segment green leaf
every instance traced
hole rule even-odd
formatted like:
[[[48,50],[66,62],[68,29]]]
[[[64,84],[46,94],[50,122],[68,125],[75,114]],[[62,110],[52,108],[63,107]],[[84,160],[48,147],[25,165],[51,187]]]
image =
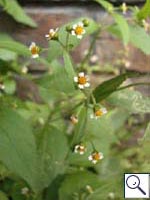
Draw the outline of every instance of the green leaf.
[[[74,131],[73,135],[72,144],[74,145],[80,143],[82,138],[83,137],[85,133],[85,129],[87,120],[87,108],[85,107],[81,107],[81,108],[78,118],[79,123],[77,123],[77,124]]]
[[[2,107],[0,109],[1,116],[0,114],[0,136],[1,140],[0,145],[0,159],[7,167],[10,171],[18,175],[22,178],[27,181],[34,191],[37,191],[41,189],[42,185],[42,180],[38,177],[43,175],[40,172],[37,153],[36,150],[36,146],[34,137],[31,128],[25,120],[19,115],[14,111],[8,108]]]
[[[8,50],[4,49],[0,49],[0,59],[4,61],[11,61],[16,59],[17,58],[17,54],[15,52]]]
[[[117,24],[122,36],[123,42],[125,45],[128,44],[130,37],[130,33],[128,24],[125,18],[122,16],[116,13],[114,13],[113,16],[115,20],[116,24]]]
[[[105,8],[108,12],[112,12],[114,9],[113,5],[107,1],[103,0],[94,0],[97,2]]]
[[[124,73],[126,74],[122,74],[118,76],[116,76],[116,77],[104,82],[98,86],[97,86],[93,92],[94,98],[95,96],[96,102],[97,102],[101,101],[107,97],[112,93],[117,90],[118,87],[128,78],[134,77],[135,76],[139,74],[135,73]]]
[[[149,123],[146,130],[144,135],[143,140],[146,140],[150,142],[150,123]]]
[[[150,36],[146,33],[144,29],[138,26],[130,26],[130,41],[134,46],[138,48],[146,54],[149,55],[150,53]]]
[[[145,19],[150,16],[150,0],[146,0],[145,4],[144,5],[141,10],[137,13],[137,18],[140,20]]]
[[[43,172],[44,171],[46,175],[45,180],[45,185],[47,185],[47,186],[55,179],[58,174],[60,174],[64,173],[65,169],[65,159],[67,155],[69,149],[68,148],[67,139],[65,135],[61,131],[56,128],[49,125],[47,125],[43,131],[42,130],[39,148],[40,156],[41,154],[41,158],[40,162],[42,163]]]
[[[92,172],[82,171],[77,171],[76,173],[69,175],[66,178],[62,184],[60,189],[59,192],[59,200],[74,200],[76,195],[76,198],[79,199],[80,197],[85,195],[88,196],[89,194],[86,188],[87,185],[90,185],[93,190],[99,187],[100,182],[97,176],[96,175],[91,173]]]
[[[26,14],[22,8],[21,7],[16,0],[3,0],[5,1],[0,1],[0,4],[8,14],[12,16],[17,22],[22,23],[31,27],[35,27],[34,28],[37,26],[35,22],[28,16]]]
[[[12,41],[8,40],[10,41],[4,40],[6,41],[0,41],[0,50],[1,48],[3,49],[7,49],[7,50],[15,52],[19,55],[28,56],[32,55],[31,54],[28,48],[24,45],[20,43],[15,41]]]
[[[64,63],[64,67],[66,72],[68,76],[69,79],[70,77],[73,81],[74,75],[75,77],[75,72],[73,67],[71,59],[69,55],[65,50],[63,53]]]
[[[68,67],[72,67],[73,66],[68,66],[67,63],[65,67],[61,65],[61,64],[56,61],[53,61],[51,64],[51,65],[53,72],[51,75],[48,75],[44,76],[40,79],[37,82],[41,88],[41,92],[43,91],[44,93],[43,89],[45,89],[45,97],[47,100],[51,100],[50,99],[58,96],[59,97],[64,93],[69,94],[67,93],[72,93],[76,90],[75,89],[73,82],[73,78],[69,77],[66,71],[67,66]],[[49,95],[46,94],[48,93]],[[71,64],[70,62],[69,64]]]
[[[99,118],[98,120],[92,119],[89,117],[87,123],[86,131],[85,140],[90,141],[88,142],[93,141],[93,142],[95,146],[98,151],[102,151],[104,154],[104,156],[108,156],[110,145],[118,140],[117,136],[116,135],[117,131],[122,127],[129,116],[129,112],[127,112],[125,113],[123,109],[117,109],[115,110],[109,111],[108,114],[105,115]],[[91,110],[88,114],[88,116],[89,116],[94,113]]]
[[[4,192],[0,191],[0,200],[8,200],[8,198],[6,194]]]
[[[149,113],[150,111],[150,98],[148,97],[143,97],[141,93],[137,91],[127,89],[123,91],[119,91],[114,93],[109,97],[108,96],[107,101],[111,104],[115,106],[118,106],[127,110],[128,112],[133,113]]]

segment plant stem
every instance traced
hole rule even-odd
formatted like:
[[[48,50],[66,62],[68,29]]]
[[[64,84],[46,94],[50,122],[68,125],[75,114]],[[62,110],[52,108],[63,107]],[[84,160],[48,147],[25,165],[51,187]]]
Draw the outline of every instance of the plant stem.
[[[130,87],[142,85],[150,85],[150,82],[141,82],[137,83],[129,84],[129,85],[118,88],[116,91],[119,91]]]
[[[88,52],[82,61],[80,67],[83,68],[86,63],[89,59],[91,55],[93,49],[96,41],[98,37],[98,36],[100,33],[100,27],[97,32],[93,35],[93,39],[90,45]]]

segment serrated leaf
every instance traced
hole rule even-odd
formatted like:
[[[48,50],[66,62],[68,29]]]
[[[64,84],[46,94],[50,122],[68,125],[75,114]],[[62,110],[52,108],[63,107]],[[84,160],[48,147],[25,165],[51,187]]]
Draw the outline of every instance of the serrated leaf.
[[[119,30],[120,30],[123,42],[125,45],[128,44],[130,37],[130,33],[128,24],[125,18],[122,16],[116,13],[114,13],[113,16],[117,25],[118,25]]]
[[[150,36],[146,33],[144,29],[138,26],[130,26],[130,41],[134,46],[138,48],[146,54],[149,55],[150,53]]]
[[[87,191],[86,186],[89,185],[90,185],[93,190],[99,186],[100,184],[100,182],[96,175],[91,173],[92,172],[83,171],[79,171],[75,173],[67,176],[63,183],[62,182],[61,187],[59,191],[59,199],[62,200],[71,200],[75,199],[75,195],[77,195],[76,197],[78,200],[80,195],[81,197],[81,193],[85,193],[88,197],[89,193],[85,191]]]
[[[64,67],[66,72],[68,76],[68,78],[72,79],[73,80],[74,75],[75,77],[75,72],[73,67],[71,59],[69,55],[65,50],[63,53],[64,63]]]
[[[73,135],[72,144],[74,145],[80,143],[82,138],[83,137],[85,133],[85,129],[87,120],[87,108],[85,107],[81,107],[81,108],[78,118],[79,123],[76,125]]]
[[[29,17],[21,7],[16,0],[3,0],[5,1],[0,1],[0,4],[8,14],[12,16],[17,22],[22,23],[31,27],[35,27],[34,28],[37,26],[35,22]]]
[[[124,73],[126,74],[122,74],[117,76],[116,77],[109,80],[103,82],[103,83],[96,87],[94,91],[93,90],[93,94],[96,100],[96,102],[98,102],[104,99],[109,96],[109,95],[115,91],[116,91],[117,88],[128,78],[134,77],[135,76],[139,74],[135,73]]]
[[[137,14],[137,18],[140,20],[145,19],[150,16],[150,0],[146,0],[145,4],[144,5],[141,9]]]
[[[36,150],[36,146],[35,141],[31,128],[25,120],[19,115],[14,111],[8,108],[2,107],[0,109],[1,116],[0,114],[0,124],[1,122],[0,131],[0,135],[1,139],[0,146],[0,159],[7,167],[10,171],[16,174],[28,182],[28,183],[34,191],[38,191],[41,190],[42,179],[39,178],[39,176],[43,176],[38,172],[40,171],[39,167],[38,158]]]
[[[40,139],[39,151],[41,156],[41,160],[43,171],[45,172],[46,176],[45,181],[45,185],[47,185],[47,186],[55,179],[58,174],[60,174],[64,173],[65,169],[65,159],[69,149],[68,148],[67,139],[65,135],[61,131],[54,127],[49,125],[47,125],[45,129],[42,131]]]
[[[109,97],[108,96],[107,101],[111,104],[115,106],[118,106],[125,109],[131,113],[150,113],[150,98],[148,97],[143,97],[141,93],[137,91],[127,89],[123,91],[119,91],[114,93]]]

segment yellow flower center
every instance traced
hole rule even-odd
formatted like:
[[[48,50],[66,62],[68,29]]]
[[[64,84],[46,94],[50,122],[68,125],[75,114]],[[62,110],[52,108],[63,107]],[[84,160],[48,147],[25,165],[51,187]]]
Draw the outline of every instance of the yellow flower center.
[[[99,153],[95,153],[92,155],[92,159],[97,161],[101,159],[101,157]]]
[[[31,49],[31,53],[34,55],[39,53],[39,48],[37,46],[33,46]]]
[[[87,81],[86,77],[78,77],[78,83],[82,85],[86,84],[87,82]]]
[[[103,115],[103,112],[101,110],[97,110],[95,113],[95,117],[96,115],[98,117]]]
[[[76,35],[82,35],[82,34],[84,30],[82,26],[77,26],[75,30]]]

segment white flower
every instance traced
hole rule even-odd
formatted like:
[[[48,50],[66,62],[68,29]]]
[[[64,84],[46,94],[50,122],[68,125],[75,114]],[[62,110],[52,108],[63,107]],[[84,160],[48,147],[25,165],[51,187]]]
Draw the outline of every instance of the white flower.
[[[123,5],[121,7],[123,14],[127,14],[126,13],[128,9],[128,8],[125,2],[121,4]]]
[[[78,83],[78,87],[81,89],[83,89],[90,86],[90,83],[88,82],[89,80],[88,76],[85,75],[84,72],[80,72],[78,75],[78,77],[74,77],[74,82]]]
[[[143,19],[142,22],[144,28],[146,32],[150,29],[150,25],[147,21]]]
[[[38,58],[39,57],[39,53],[40,49],[39,48],[36,44],[35,42],[32,42],[30,46],[29,47],[30,52],[31,50],[32,58]]]
[[[76,145],[74,148],[74,152],[76,153],[80,153],[78,154],[83,155],[85,153],[86,149],[86,147],[82,144],[78,144],[80,145]]]
[[[107,109],[103,107],[104,108],[101,108],[95,111],[95,113],[91,114],[90,118],[93,119],[97,119],[103,115],[107,113]]]
[[[58,31],[58,28],[54,29],[50,29],[48,34],[45,35],[45,37],[49,40],[54,39]]]
[[[92,160],[92,163],[96,164],[99,160],[103,159],[104,157],[102,152],[98,152],[96,151],[92,153],[88,158],[91,162]]]
[[[78,118],[76,116],[72,115],[70,118],[70,119],[72,123],[73,124],[77,124],[78,122]]]
[[[82,22],[78,22],[78,23],[73,25],[71,33],[72,35],[77,36],[78,39],[82,39],[83,36],[86,32],[84,28],[84,24]]]
[[[28,70],[29,69],[25,66],[23,66],[21,71],[22,71],[23,74],[27,74]]]
[[[26,195],[29,193],[29,188],[25,187],[21,189],[21,194]]]
[[[5,85],[2,83],[0,83],[0,90],[4,90],[5,89]]]

